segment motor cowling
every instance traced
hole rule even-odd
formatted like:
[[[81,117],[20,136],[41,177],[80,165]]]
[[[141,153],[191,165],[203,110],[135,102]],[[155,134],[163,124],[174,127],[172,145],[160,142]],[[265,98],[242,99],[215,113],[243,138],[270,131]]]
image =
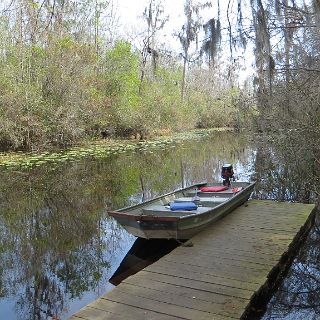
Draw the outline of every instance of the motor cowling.
[[[235,180],[233,168],[234,167],[230,164],[224,164],[222,167],[221,172],[221,176],[223,180],[223,185],[226,186],[230,186],[231,183],[230,182],[231,179]]]

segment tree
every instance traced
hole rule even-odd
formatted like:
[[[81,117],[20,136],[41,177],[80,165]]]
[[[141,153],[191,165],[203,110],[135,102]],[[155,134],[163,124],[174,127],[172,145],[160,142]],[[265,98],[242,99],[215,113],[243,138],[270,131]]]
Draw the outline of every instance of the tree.
[[[200,15],[200,10],[206,8],[211,7],[211,3],[209,2],[202,4],[198,2],[193,2],[193,0],[186,0],[184,6],[184,12],[186,19],[186,21],[181,30],[177,35],[182,47],[183,68],[181,90],[181,98],[183,102],[185,93],[186,73],[191,57],[190,51],[192,43],[196,42],[196,51],[198,48],[198,35],[199,31],[202,27],[202,19]]]
[[[139,92],[141,93],[142,87],[145,77],[148,57],[151,56],[151,78],[154,79],[156,73],[157,65],[157,61],[159,57],[159,53],[156,44],[158,31],[162,30],[168,20],[168,16],[164,16],[164,8],[162,4],[162,0],[150,0],[148,5],[145,9],[143,15],[144,18],[147,23],[147,29],[146,34],[143,40],[143,45],[141,51],[141,71]]]
[[[257,93],[258,105],[262,111],[265,111],[267,107],[266,105],[264,96],[267,92],[267,82],[269,85],[269,91],[271,94],[272,88],[272,71],[274,67],[273,58],[272,60],[271,52],[270,35],[268,25],[268,20],[267,13],[263,4],[261,0],[250,0],[251,7],[253,20],[254,29],[255,37],[255,56],[257,71]],[[266,81],[265,70],[269,71],[268,72],[268,76]]]

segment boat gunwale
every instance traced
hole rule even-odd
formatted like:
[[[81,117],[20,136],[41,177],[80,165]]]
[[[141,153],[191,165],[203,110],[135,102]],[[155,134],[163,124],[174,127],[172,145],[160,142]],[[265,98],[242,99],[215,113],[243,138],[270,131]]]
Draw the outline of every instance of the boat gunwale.
[[[125,212],[110,211],[112,212],[108,213],[113,217],[117,217],[129,220],[138,221],[169,221],[167,222],[173,221],[177,221],[181,219],[181,217],[180,216],[174,217],[168,217],[170,216],[162,217],[149,215],[135,214],[129,214]]]

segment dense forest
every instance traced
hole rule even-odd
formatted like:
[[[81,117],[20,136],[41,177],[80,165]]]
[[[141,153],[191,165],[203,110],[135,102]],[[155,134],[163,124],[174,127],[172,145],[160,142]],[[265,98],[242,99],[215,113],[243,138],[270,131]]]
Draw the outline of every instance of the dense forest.
[[[114,0],[6,0],[1,4],[0,19],[0,62],[2,71],[0,77],[0,150],[40,150],[51,146],[66,147],[92,138],[105,137],[133,137],[142,139],[151,136],[197,128],[230,127],[240,129],[249,126],[261,132],[290,130],[300,136],[308,133],[317,138],[319,132],[320,114],[319,94],[320,0],[237,0],[200,2],[192,0],[184,0],[184,23],[179,30],[172,30],[172,37],[177,43],[176,50],[171,50],[159,40],[162,29],[170,25],[170,18],[166,11],[166,0],[148,0],[137,24],[139,28],[134,41],[131,33],[126,37],[117,31],[118,14]],[[251,58],[255,71],[244,80],[240,75]]]

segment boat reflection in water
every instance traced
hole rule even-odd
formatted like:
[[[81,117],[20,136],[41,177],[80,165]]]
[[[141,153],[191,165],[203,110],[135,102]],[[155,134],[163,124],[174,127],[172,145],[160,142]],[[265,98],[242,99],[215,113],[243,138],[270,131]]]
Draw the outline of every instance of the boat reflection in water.
[[[116,286],[128,277],[138,272],[147,266],[153,263],[158,260],[162,257],[170,252],[182,243],[172,239],[169,240],[165,239],[151,239],[137,238],[133,245],[124,258],[117,269],[109,280],[110,283]]]

